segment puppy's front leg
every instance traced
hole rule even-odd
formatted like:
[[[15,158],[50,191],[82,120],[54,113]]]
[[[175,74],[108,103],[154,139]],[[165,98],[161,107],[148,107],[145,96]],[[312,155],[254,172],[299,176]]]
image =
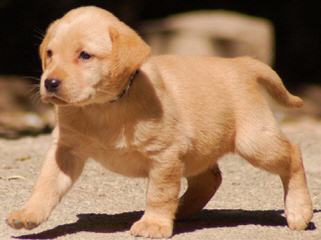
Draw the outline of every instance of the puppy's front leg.
[[[131,234],[135,236],[139,236],[155,238],[171,237],[173,230],[173,222],[178,204],[178,198],[180,187],[180,183],[182,175],[183,169],[182,163],[176,158],[169,158],[167,159],[161,160],[154,164],[149,174],[149,178],[145,212],[141,219],[133,224],[130,230]]]
[[[76,157],[70,148],[54,143],[48,152],[41,172],[32,194],[30,198],[22,209],[13,212],[9,214],[6,220],[7,224],[16,229],[24,228],[29,229],[34,228],[46,220],[53,209],[79,176],[84,166],[84,160]]]

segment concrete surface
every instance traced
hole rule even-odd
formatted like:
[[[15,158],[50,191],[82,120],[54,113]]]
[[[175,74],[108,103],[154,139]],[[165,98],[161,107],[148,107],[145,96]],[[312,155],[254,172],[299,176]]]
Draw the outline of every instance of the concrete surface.
[[[4,220],[8,211],[20,207],[29,195],[40,168],[43,156],[50,142],[50,137],[46,135],[33,138],[29,137],[18,140],[0,140],[0,239],[4,240],[13,238],[24,239],[135,239],[130,236],[128,231],[132,223],[141,216],[144,203],[146,180],[140,179],[131,179],[116,175],[107,171],[92,161],[88,163],[81,178],[53,213],[50,219],[39,227],[31,231],[23,230],[14,230],[5,225]],[[172,239],[244,239],[248,240],[255,239],[273,240],[286,239],[292,240],[301,239],[308,240],[321,238],[321,123],[309,119],[284,125],[283,128],[290,138],[301,145],[311,194],[314,204],[314,217],[308,230],[296,232],[288,229],[283,214],[282,187],[278,177],[254,168],[246,162],[235,156],[226,156],[220,163],[223,174],[223,183],[216,195],[202,212],[188,221],[178,222],[175,226],[175,234]]]

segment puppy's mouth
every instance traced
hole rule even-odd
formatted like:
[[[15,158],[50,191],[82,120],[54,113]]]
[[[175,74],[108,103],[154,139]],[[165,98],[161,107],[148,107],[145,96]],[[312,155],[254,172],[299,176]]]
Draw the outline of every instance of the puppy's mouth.
[[[55,94],[49,94],[51,95],[46,95],[42,97],[42,101],[46,103],[51,103],[56,105],[60,105],[77,106],[83,106],[89,103],[92,98],[92,95],[90,95],[84,99],[72,102],[68,101],[61,97]]]
[[[65,105],[69,103],[64,99],[62,97],[58,96],[55,94],[49,94],[51,95],[46,95],[42,97],[42,101],[46,103],[50,103],[58,105]]]

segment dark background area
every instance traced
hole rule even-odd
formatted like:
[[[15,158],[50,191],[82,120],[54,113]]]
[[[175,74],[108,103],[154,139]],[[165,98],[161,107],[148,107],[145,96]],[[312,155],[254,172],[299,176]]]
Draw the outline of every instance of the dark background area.
[[[165,0],[159,1],[137,0],[122,0],[114,1],[110,0],[100,1],[62,0],[49,1],[43,0],[0,0],[0,42],[1,46],[0,75],[10,75],[39,76],[41,71],[38,55],[38,46],[41,41],[41,36],[50,22],[57,18],[61,17],[64,13],[73,8],[84,5],[95,5],[105,8],[133,27],[137,27],[141,21],[162,18],[175,13],[204,9],[221,9],[232,10],[267,18],[274,23],[276,38],[276,55],[274,67],[289,86],[295,88],[311,83],[321,83],[321,5],[319,1],[306,1],[300,0],[286,1],[266,1],[212,0],[197,1],[193,0]]]

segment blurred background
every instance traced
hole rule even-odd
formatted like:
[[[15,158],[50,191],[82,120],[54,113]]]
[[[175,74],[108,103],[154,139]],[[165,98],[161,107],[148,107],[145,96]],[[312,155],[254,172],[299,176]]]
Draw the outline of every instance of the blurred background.
[[[60,17],[69,10],[78,6],[93,5],[102,7],[110,11],[139,32],[152,47],[154,55],[167,53],[222,56],[229,57],[244,55],[250,55],[270,65],[277,71],[291,91],[303,97],[306,103],[303,109],[288,112],[289,119],[308,117],[319,119],[321,114],[321,3],[317,1],[288,0],[280,1],[205,0],[199,1],[187,0],[183,1],[175,0],[150,1],[144,0],[120,0],[116,1],[106,0],[97,1],[57,0],[53,1],[41,0],[0,0],[0,114],[0,137],[15,138],[28,134],[33,135],[50,131],[54,123],[54,116],[50,107],[40,103],[37,91],[37,85],[41,72],[40,63],[38,55],[38,47],[49,23]]]

